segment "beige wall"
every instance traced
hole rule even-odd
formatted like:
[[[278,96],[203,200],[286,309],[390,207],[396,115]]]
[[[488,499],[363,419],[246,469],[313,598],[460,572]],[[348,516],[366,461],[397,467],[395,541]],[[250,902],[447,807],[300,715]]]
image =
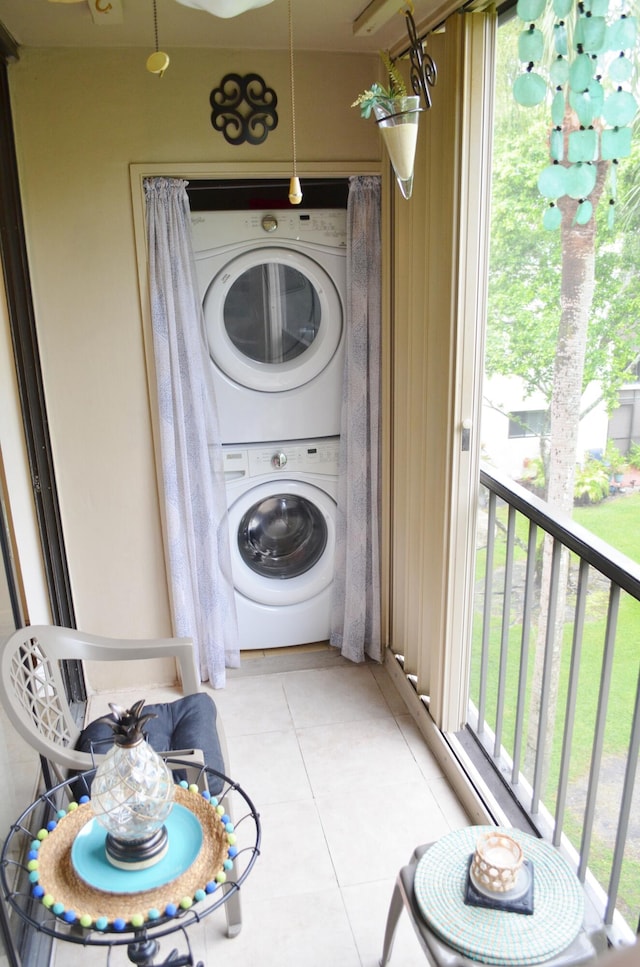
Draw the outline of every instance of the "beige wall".
[[[281,174],[289,176],[291,139],[288,104],[288,55],[284,52],[172,50],[170,68],[162,79],[145,72],[146,50],[64,50],[27,50],[8,70],[39,344],[64,532],[78,627],[97,633],[137,637],[171,632],[154,464],[129,175],[129,165],[187,165],[214,166],[217,177],[240,166],[281,163]],[[371,160],[380,156],[376,125],[362,121],[350,105],[357,93],[369,85],[377,69],[377,57],[306,53],[296,60],[297,156],[306,171],[331,161],[346,171],[371,170]],[[279,125],[262,146],[231,147],[210,125],[209,92],[230,72],[258,72],[279,95]]]
[[[396,198],[393,213],[391,372],[391,506],[390,647],[403,657],[404,673],[414,676],[417,694],[430,697],[429,712],[440,727],[454,732],[465,719],[474,547],[476,493],[479,464],[479,436],[472,428],[470,449],[462,449],[463,421],[474,427],[480,400],[482,314],[484,310],[482,259],[487,247],[487,227],[479,200],[486,196],[487,151],[491,128],[484,101],[492,69],[493,15],[477,13],[451,16],[444,31],[430,38],[429,49],[439,70],[431,111],[421,121],[413,194],[409,205]]]

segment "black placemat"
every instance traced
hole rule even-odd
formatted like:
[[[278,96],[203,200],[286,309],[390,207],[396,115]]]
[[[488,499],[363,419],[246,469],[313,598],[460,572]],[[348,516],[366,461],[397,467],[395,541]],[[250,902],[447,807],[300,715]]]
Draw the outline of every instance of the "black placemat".
[[[530,879],[527,891],[517,898],[509,898],[496,893],[495,897],[490,897],[476,888],[472,880],[470,872],[474,854],[470,854],[468,861],[464,902],[469,905],[527,915],[532,915],[534,911],[534,873],[533,864],[530,860],[524,859],[523,866],[528,868],[530,875]]]

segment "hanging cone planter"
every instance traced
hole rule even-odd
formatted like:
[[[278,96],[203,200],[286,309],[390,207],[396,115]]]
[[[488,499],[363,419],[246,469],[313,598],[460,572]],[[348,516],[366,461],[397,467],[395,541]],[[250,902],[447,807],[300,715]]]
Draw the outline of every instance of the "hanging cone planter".
[[[381,51],[380,55],[386,69],[388,82],[387,87],[375,82],[353,102],[352,107],[358,107],[363,118],[367,119],[373,114],[382,136],[383,141],[394,169],[399,188],[404,198],[408,200],[412,194],[414,167],[417,143],[419,115],[423,110],[422,101],[428,109],[431,105],[429,89],[435,83],[437,75],[436,67],[431,57],[424,51],[424,43],[418,40],[411,12],[407,10],[405,14],[410,39],[411,83],[414,94],[409,95],[406,84],[395,63],[387,52]]]
[[[404,198],[408,200],[412,193],[414,170],[414,165],[417,143],[419,115],[421,111],[419,96],[404,96],[390,99],[373,105],[374,114],[395,173],[399,188]]]

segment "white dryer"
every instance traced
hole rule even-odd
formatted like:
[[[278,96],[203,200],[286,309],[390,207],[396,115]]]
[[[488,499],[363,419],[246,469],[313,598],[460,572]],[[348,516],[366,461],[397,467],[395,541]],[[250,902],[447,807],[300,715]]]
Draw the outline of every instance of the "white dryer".
[[[315,438],[339,434],[344,356],[344,320],[346,289],[346,210],[193,212],[191,219],[197,279],[203,304],[207,340],[213,368],[222,444],[229,444]]]
[[[287,646],[327,640],[330,632],[331,597],[334,572],[338,459],[338,439],[313,440],[223,448],[230,534],[232,568],[241,649],[262,649]]]

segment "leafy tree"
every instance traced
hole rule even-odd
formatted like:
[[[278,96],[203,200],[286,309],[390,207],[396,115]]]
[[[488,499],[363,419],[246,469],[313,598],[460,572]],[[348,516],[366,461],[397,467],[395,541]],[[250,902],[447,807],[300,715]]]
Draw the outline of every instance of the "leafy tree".
[[[551,402],[560,320],[563,245],[580,236],[579,226],[571,226],[569,213],[563,234],[543,229],[542,214],[545,203],[536,187],[539,173],[548,161],[549,107],[523,108],[515,103],[510,89],[517,69],[517,36],[523,25],[514,19],[500,29],[492,194],[491,256],[485,370],[488,375],[515,375],[522,379],[527,395],[538,389]],[[632,158],[618,165],[618,206],[620,214],[612,231],[607,226],[608,205],[601,204],[596,211],[596,226],[586,226],[589,235],[593,227],[594,279],[592,302],[588,313],[582,390],[594,379],[601,382],[604,401],[610,412],[617,404],[618,392],[627,377],[626,371],[640,353],[640,277],[637,271],[640,255],[640,204],[626,206],[626,199],[640,185],[640,151],[635,140]]]

